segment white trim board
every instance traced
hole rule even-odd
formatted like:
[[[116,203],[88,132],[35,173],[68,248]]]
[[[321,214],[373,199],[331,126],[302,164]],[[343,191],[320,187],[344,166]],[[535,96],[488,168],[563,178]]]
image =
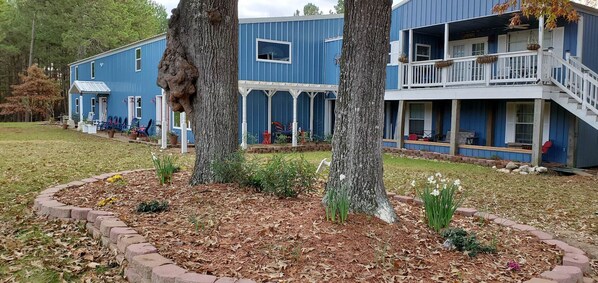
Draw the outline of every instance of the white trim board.
[[[385,100],[441,100],[464,99],[533,99],[537,98],[550,99],[549,94],[545,92],[545,88],[540,85],[526,85],[524,86],[501,86],[479,87],[474,86],[470,87],[441,88],[419,89],[387,90],[385,93]]]

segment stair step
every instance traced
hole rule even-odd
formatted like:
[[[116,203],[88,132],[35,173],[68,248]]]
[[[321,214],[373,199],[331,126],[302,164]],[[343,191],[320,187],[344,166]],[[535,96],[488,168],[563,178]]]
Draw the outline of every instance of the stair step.
[[[568,98],[568,103],[575,103],[579,104],[579,103],[576,99],[572,98]]]

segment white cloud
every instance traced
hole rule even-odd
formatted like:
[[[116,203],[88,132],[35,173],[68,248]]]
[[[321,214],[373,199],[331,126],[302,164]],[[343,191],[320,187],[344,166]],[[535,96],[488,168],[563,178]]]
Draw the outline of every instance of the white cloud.
[[[307,3],[311,2],[317,6],[326,14],[328,14],[330,10],[334,10],[334,6],[338,2],[335,0],[307,0],[303,1],[291,0],[279,0],[275,1],[271,0],[239,0],[239,18],[271,17],[292,16],[297,9],[303,12],[303,6]],[[177,0],[154,0],[157,2],[165,6],[169,14],[171,10],[177,6],[179,1]],[[393,5],[401,1],[398,0],[393,0]]]

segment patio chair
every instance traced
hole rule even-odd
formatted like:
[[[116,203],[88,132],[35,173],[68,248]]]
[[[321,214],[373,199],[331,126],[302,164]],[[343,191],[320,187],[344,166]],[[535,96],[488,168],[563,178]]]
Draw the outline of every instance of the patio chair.
[[[112,120],[112,116],[109,116],[106,121],[101,121],[99,125],[99,129],[102,130],[106,130],[110,129]]]
[[[146,127],[138,127],[137,132],[139,136],[144,136],[149,137],[149,131],[151,127],[153,120],[154,119],[150,119]]]

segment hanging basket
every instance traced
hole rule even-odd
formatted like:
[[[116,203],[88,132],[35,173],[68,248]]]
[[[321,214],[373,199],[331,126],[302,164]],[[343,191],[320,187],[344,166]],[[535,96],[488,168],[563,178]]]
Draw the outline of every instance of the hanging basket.
[[[531,51],[535,51],[540,49],[541,46],[539,44],[535,43],[531,43],[527,45],[527,49]]]
[[[402,55],[404,56],[400,56],[398,60],[400,61],[398,62],[404,63],[408,63],[409,61],[409,60],[406,56]]]
[[[476,62],[479,64],[488,64],[496,62],[498,60],[498,56],[494,55],[485,55],[477,57]]]
[[[443,61],[439,61],[435,63],[435,67],[439,69],[441,69],[453,65],[453,60],[447,60]]]

